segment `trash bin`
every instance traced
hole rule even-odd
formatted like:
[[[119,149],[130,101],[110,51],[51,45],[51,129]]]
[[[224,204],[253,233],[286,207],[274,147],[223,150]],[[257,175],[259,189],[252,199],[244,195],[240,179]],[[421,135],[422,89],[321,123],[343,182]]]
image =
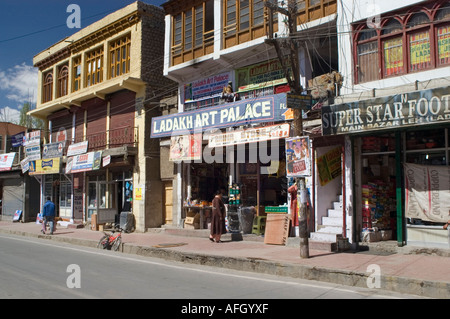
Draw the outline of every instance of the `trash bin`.
[[[240,231],[239,220],[239,214],[235,207],[230,207],[230,205],[227,214],[227,218],[228,232],[232,233],[234,232],[238,232]]]
[[[130,212],[126,212],[122,211],[120,214],[120,228],[126,233],[134,231],[135,226],[134,225],[134,217],[132,213]]]
[[[245,234],[250,234],[252,233],[253,221],[255,213],[255,211],[254,207],[241,207],[238,209],[238,213],[240,226],[241,231]]]

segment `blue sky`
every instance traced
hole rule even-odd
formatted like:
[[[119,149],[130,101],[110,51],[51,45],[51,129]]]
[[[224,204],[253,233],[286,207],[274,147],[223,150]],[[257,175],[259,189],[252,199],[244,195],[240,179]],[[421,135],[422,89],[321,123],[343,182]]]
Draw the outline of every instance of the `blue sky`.
[[[113,12],[135,1],[131,0],[7,0],[0,0],[0,121],[18,121],[19,111],[25,101],[31,101],[35,104],[37,87],[37,69],[33,67],[32,61],[34,56],[58,41],[80,30],[76,28],[69,28],[66,22],[72,12],[66,12],[69,4],[77,4],[81,10],[81,29]],[[168,0],[147,0],[143,2],[159,6]]]

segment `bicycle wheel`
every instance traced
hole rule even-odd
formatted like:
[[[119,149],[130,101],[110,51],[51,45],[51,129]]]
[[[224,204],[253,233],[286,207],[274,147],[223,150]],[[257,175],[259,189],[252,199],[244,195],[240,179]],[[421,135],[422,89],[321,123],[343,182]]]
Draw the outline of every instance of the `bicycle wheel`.
[[[118,237],[114,240],[114,241],[112,245],[112,249],[115,251],[117,251],[119,248],[122,242],[122,237],[120,236]]]
[[[99,241],[97,245],[97,248],[102,249],[106,249],[108,245],[109,237],[108,235],[104,235]]]

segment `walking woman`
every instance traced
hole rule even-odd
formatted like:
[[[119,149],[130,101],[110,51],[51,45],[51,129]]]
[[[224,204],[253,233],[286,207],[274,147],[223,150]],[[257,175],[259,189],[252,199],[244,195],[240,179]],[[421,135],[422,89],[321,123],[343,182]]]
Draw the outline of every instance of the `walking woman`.
[[[220,191],[217,191],[215,196],[212,202],[212,211],[211,230],[209,239],[213,242],[221,243],[221,235],[226,233],[225,224],[225,215],[226,213],[225,206],[222,200],[222,195]]]

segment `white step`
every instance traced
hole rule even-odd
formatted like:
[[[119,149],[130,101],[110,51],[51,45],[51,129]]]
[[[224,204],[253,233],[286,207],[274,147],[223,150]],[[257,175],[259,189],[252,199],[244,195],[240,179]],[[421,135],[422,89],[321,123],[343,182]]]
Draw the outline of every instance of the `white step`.
[[[338,234],[321,232],[310,233],[310,239],[314,241],[335,242],[336,242]]]
[[[343,204],[342,202],[333,202],[333,206],[335,210],[342,210]]]
[[[322,225],[335,226],[341,226],[341,228],[343,224],[343,220],[342,217],[338,218],[334,217],[322,217]]]
[[[318,225],[318,227],[317,232],[326,233],[342,234],[342,226],[334,226]]]
[[[328,217],[337,218],[341,218],[342,220],[343,212],[341,208],[341,210],[333,209],[328,209]]]

